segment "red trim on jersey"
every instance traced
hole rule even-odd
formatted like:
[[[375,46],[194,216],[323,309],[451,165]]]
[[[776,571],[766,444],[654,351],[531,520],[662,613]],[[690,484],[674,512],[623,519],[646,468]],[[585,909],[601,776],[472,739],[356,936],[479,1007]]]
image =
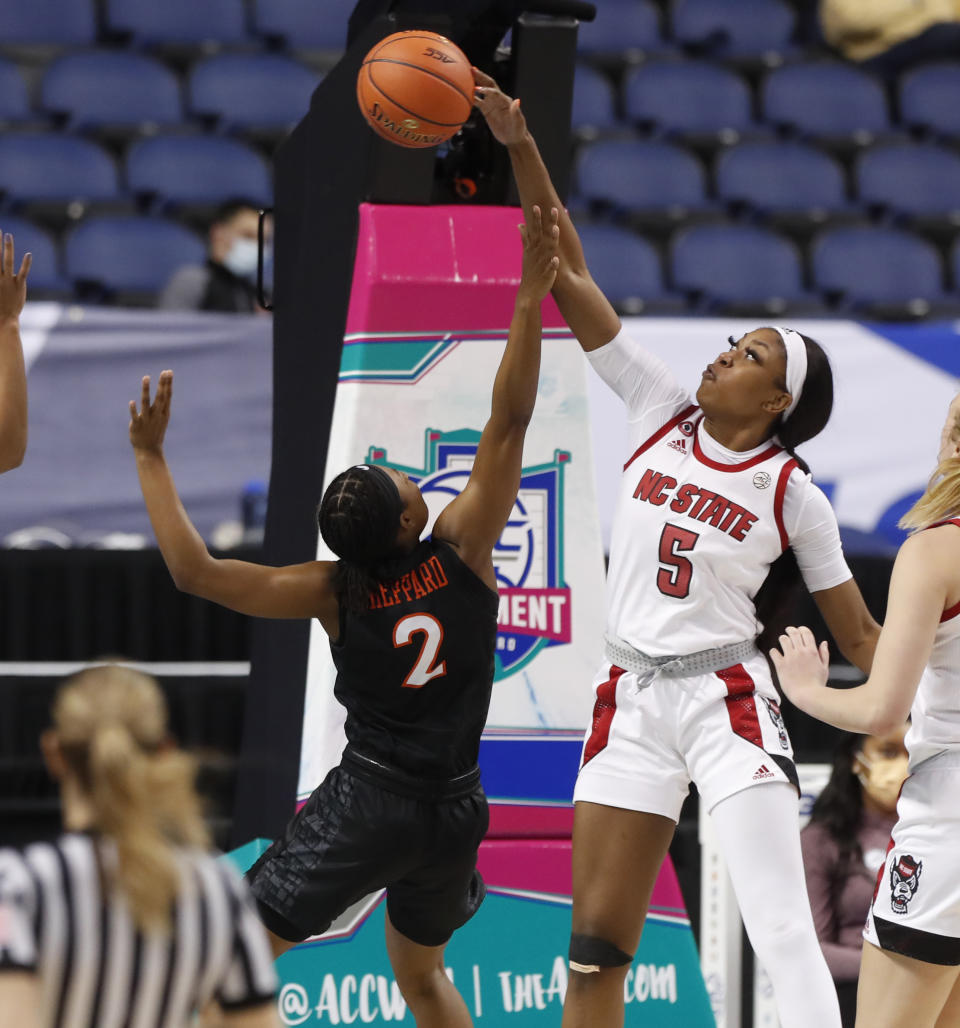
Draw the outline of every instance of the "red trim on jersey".
[[[717,676],[726,683],[727,693],[725,700],[732,729],[735,734],[749,742],[763,748],[762,734],[754,697],[755,683],[741,663],[716,672]]]
[[[786,489],[790,475],[794,469],[798,467],[797,459],[791,459],[782,467],[777,483],[774,500],[774,514],[780,538],[782,551],[789,547],[789,539],[783,521],[783,506]]]
[[[650,436],[634,453],[625,464],[623,470],[627,470],[634,460],[671,431],[698,408],[692,403]]]
[[[619,679],[625,671],[621,667],[610,665],[608,680],[599,686],[593,712],[591,732],[584,750],[583,764],[585,764],[605,748],[608,742],[610,727],[616,711],[616,690]]]
[[[704,454],[699,443],[698,432],[700,421],[698,421],[694,436],[693,453],[697,460],[711,469],[728,473],[739,472],[750,468],[774,456],[782,451],[781,447],[773,444],[756,456],[746,461],[733,464],[725,464],[714,461]]]
[[[939,619],[941,624],[954,618],[960,613],[960,601],[958,603],[944,610]],[[940,527],[944,525],[952,524],[960,527],[960,518],[952,518],[941,521],[929,526],[924,530]]]

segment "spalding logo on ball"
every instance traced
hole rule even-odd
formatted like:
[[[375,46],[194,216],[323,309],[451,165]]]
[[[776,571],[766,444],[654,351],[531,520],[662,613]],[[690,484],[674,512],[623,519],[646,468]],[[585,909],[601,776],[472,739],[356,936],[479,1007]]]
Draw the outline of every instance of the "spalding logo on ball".
[[[357,97],[360,108],[371,127],[381,136],[404,147],[421,148],[436,146],[452,137],[469,117],[472,109],[475,84],[470,62],[462,51],[446,37],[427,31],[413,30],[394,33],[377,43],[365,57],[357,80]]]

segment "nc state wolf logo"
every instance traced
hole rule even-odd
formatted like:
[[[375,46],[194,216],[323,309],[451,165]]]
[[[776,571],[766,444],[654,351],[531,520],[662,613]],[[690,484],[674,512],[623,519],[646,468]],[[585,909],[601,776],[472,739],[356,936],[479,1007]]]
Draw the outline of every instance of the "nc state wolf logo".
[[[777,730],[779,740],[781,747],[785,750],[789,749],[789,740],[784,721],[778,703],[765,697],[761,697],[773,724]]]
[[[904,855],[899,858],[895,858],[891,866],[890,874],[891,894],[891,907],[893,912],[901,915],[907,913],[909,903],[918,888],[918,882],[922,869],[922,861],[916,861],[911,855]]]

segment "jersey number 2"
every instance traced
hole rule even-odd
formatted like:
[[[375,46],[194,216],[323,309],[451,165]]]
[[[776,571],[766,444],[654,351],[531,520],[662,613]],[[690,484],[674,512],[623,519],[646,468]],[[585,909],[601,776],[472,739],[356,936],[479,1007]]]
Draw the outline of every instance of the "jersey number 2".
[[[393,635],[394,646],[398,648],[412,643],[414,635],[423,634],[423,640],[417,660],[402,684],[403,687],[420,688],[431,680],[446,675],[445,661],[434,664],[444,635],[442,626],[436,618],[426,614],[404,616],[395,625]]]
[[[659,547],[659,562],[668,567],[661,567],[657,574],[657,585],[660,592],[665,595],[677,598],[688,597],[693,570],[692,562],[686,557],[679,555],[693,550],[699,538],[697,533],[668,523],[663,527]]]

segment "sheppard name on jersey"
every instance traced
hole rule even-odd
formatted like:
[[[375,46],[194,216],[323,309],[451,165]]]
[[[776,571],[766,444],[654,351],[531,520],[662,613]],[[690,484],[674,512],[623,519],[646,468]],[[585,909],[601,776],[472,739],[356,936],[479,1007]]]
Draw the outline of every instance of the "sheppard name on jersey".
[[[693,519],[710,524],[737,541],[742,541],[758,517],[740,505],[715,492],[687,482],[677,489],[678,481],[673,477],[648,468],[644,473],[633,494],[634,498],[659,506],[669,502],[669,509],[678,514],[684,514]]]
[[[397,579],[392,584],[381,584],[378,589],[370,593],[370,609],[380,609],[422,597],[447,585],[448,581],[439,558],[434,555]]]

